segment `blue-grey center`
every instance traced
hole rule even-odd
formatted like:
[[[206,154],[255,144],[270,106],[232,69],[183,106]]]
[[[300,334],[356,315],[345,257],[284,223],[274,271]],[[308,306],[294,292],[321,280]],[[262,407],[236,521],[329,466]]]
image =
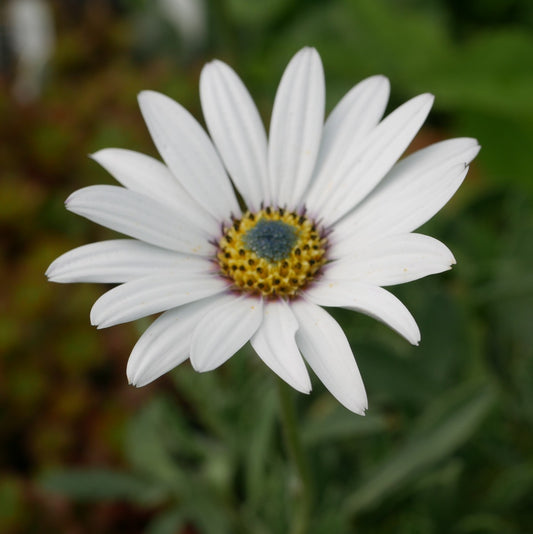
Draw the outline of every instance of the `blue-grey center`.
[[[259,257],[271,262],[277,262],[287,258],[290,254],[298,238],[297,229],[291,225],[279,220],[260,219],[255,226],[246,232],[242,238],[245,245],[248,249],[256,253]]]

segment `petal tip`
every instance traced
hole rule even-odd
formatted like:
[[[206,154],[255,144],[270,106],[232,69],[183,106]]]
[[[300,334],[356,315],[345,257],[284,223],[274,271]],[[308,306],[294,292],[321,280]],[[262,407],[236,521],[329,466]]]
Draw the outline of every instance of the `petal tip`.
[[[366,393],[363,399],[359,398],[348,403],[343,405],[352,412],[356,414],[361,416],[365,416],[368,408],[368,403]]]
[[[128,382],[128,384],[138,389],[146,385],[153,380],[146,379],[146,372],[145,374],[146,367],[143,363],[143,360],[137,357],[139,354],[135,347],[128,360],[126,371],[126,375]]]
[[[143,90],[138,93],[137,97],[139,100],[142,99],[149,97],[155,93],[154,91],[150,90]]]
[[[202,368],[202,366],[198,364],[195,357],[191,354],[190,358],[190,362],[192,367],[195,372],[200,373],[205,372]]]
[[[93,308],[90,313],[90,324],[98,329],[102,329],[106,327],[107,325],[105,320],[100,320],[100,319],[94,311],[94,305]]]
[[[320,54],[318,52],[316,48],[309,46],[305,46],[298,51],[292,58],[291,62],[295,60],[300,61],[300,60],[309,61],[317,61],[321,62]]]
[[[419,112],[423,111],[429,113],[429,111],[433,105],[436,96],[431,93],[423,93],[414,97],[405,104],[412,103],[412,105],[416,107],[419,106]]]
[[[65,200],[64,203],[67,210],[69,209],[76,197],[76,192],[72,192]]]
[[[477,141],[477,139],[475,139],[473,140],[477,143],[476,144],[472,151],[471,157],[468,163],[474,159],[479,153],[482,147],[481,146]]]
[[[431,93],[424,93],[418,97],[421,101],[422,107],[425,111],[426,107],[429,111],[433,105],[435,100],[435,96]]]
[[[415,346],[419,346],[421,339],[421,333],[416,322],[412,325],[411,331],[412,330],[411,332],[403,334],[403,336],[411,345]]]
[[[55,259],[48,267],[44,273],[48,280],[50,280],[52,276],[53,278],[53,273],[55,269],[54,263],[55,265]]]
[[[305,383],[299,384],[297,390],[302,393],[306,395],[309,395],[312,391],[312,386],[310,382],[311,381],[306,381]]]
[[[390,87],[390,81],[388,77],[382,74],[377,74],[369,77],[361,81],[363,82],[360,83],[367,82],[372,82],[377,85],[381,85],[385,86]]]
[[[223,61],[216,59],[214,59],[206,63],[202,69],[201,76],[205,71],[217,69],[218,70],[222,69],[227,66]]]
[[[390,82],[389,78],[384,75],[379,74],[381,75],[376,75],[376,79],[381,89],[386,91],[388,96],[390,92]]]
[[[144,90],[138,93],[137,99],[142,112],[143,107],[149,105],[152,100],[165,96],[155,91],[151,90]]]
[[[90,153],[88,155],[89,159],[90,159],[99,163],[102,158],[109,149],[105,148],[103,149],[97,150],[96,152]]]
[[[130,376],[127,374],[128,381],[128,385],[129,385],[138,389],[142,387],[148,383],[149,382],[143,382],[140,378],[139,376]]]

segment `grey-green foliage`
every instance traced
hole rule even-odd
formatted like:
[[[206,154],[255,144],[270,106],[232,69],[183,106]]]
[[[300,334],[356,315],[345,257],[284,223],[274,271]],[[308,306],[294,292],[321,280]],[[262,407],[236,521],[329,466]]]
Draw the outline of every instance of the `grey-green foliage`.
[[[399,491],[435,463],[450,456],[457,448],[474,435],[480,422],[484,419],[491,405],[492,395],[486,389],[466,384],[436,399],[414,423],[406,442],[376,466],[372,468],[347,501],[347,506],[351,515],[371,507],[376,507],[389,494],[395,491]]]
[[[136,503],[144,506],[157,504],[163,501],[165,496],[164,490],[156,484],[150,484],[140,476],[122,472],[99,469],[70,469],[52,471],[44,474],[41,478],[41,485],[45,491],[67,495],[75,500],[85,502],[112,501],[126,501]]]

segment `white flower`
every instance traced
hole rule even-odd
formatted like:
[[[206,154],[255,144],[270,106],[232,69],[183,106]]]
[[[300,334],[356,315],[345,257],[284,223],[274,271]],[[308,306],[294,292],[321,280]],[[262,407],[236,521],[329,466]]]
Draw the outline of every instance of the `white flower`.
[[[441,209],[458,188],[479,148],[475,139],[463,138],[440,142],[396,162],[424,122],[434,98],[426,93],[410,100],[380,122],[389,95],[388,79],[376,75],[357,84],[339,103],[324,123],[325,86],[321,59],[315,50],[307,47],[295,55],[284,72],[275,99],[268,140],[257,110],[241,80],[229,66],[217,60],[205,66],[200,79],[201,104],[211,139],[189,113],[172,99],[152,91],[139,94],[140,109],[165,164],[144,155],[121,149],[105,149],[92,156],[124,186],[89,186],[69,196],[66,209],[134,238],[95,243],[72,250],[54,261],[46,273],[51,281],[121,283],[98,299],[91,311],[91,323],[103,328],[163,311],[135,345],[127,366],[128,379],[138,387],[150,382],[189,358],[196,371],[209,371],[221,365],[248,341],[263,361],[286,382],[299,391],[310,393],[311,383],[304,360],[336,398],[349,409],[362,415],[368,406],[365,390],[347,338],[338,324],[321,306],[343,307],[375,317],[416,345],[421,337],[415,321],[402,302],[382,287],[402,283],[447,270],[456,261],[447,247],[433,238],[412,232]]]
[[[157,5],[168,21],[172,23],[182,37],[184,44],[191,46],[196,46],[203,43],[207,36],[207,10],[204,0],[158,0]]]
[[[15,97],[22,103],[29,103],[40,96],[46,67],[53,53],[55,42],[55,33],[52,12],[50,6],[42,0],[11,0],[6,7],[6,18],[7,34],[16,59],[16,77],[13,89]]]

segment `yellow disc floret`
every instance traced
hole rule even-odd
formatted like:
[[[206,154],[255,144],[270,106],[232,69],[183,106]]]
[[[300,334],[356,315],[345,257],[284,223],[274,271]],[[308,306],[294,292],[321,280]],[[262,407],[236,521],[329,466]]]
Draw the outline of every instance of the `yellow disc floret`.
[[[231,281],[235,289],[270,298],[282,297],[293,298],[303,288],[318,275],[321,268],[326,262],[327,240],[309,217],[293,212],[268,207],[256,213],[246,212],[241,219],[233,221],[231,226],[223,228],[223,235],[218,244],[217,259],[222,275]]]

